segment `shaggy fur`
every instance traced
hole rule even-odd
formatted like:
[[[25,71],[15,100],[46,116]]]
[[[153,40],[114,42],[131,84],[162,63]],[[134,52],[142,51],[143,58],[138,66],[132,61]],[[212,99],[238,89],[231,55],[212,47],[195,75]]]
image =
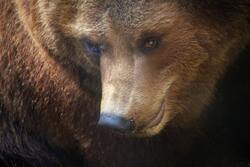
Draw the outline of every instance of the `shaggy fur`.
[[[232,154],[225,154],[219,155],[221,163],[215,160],[218,156],[215,152],[220,143],[214,144],[207,154],[199,155],[200,146],[210,144],[210,141],[199,142],[202,137],[207,138],[206,134],[200,132],[196,127],[199,123],[192,124],[190,112],[181,112],[182,118],[176,117],[165,127],[161,129],[161,133],[157,136],[142,139],[119,135],[97,126],[101,86],[99,70],[99,58],[86,54],[81,42],[83,38],[87,37],[94,41],[110,41],[111,46],[116,46],[125,36],[116,36],[121,33],[134,34],[135,39],[140,38],[140,31],[155,30],[173,18],[177,18],[177,27],[173,28],[169,38],[183,40],[182,46],[190,45],[189,37],[194,34],[193,27],[204,28],[200,36],[193,38],[203,47],[184,47],[182,51],[191,51],[198,56],[220,52],[228,56],[215,60],[214,71],[209,70],[210,66],[201,72],[200,75],[204,74],[199,85],[206,89],[207,97],[201,98],[197,95],[189,105],[184,104],[178,108],[187,108],[191,104],[197,111],[204,107],[192,105],[201,101],[206,105],[214,91],[214,87],[230,61],[234,62],[235,55],[245,46],[249,39],[249,0],[232,1],[234,0],[216,2],[207,0],[202,2],[198,1],[171,0],[167,1],[156,0],[151,2],[145,0],[135,1],[108,0],[102,1],[91,0],[85,1],[15,0],[0,0],[0,104],[0,166],[42,166],[58,166],[123,167],[136,166],[140,167],[191,166],[218,166],[223,165],[228,167],[228,163],[235,165],[240,159],[231,159]],[[179,15],[162,16],[165,3],[173,4],[168,9]],[[191,90],[182,93],[188,93],[188,97],[193,97],[192,91],[198,89],[195,84]],[[176,53],[179,48],[174,46],[174,41],[169,41],[169,47],[176,49],[171,52]],[[150,18],[150,12],[158,13],[158,18]],[[203,81],[211,75],[213,80],[207,84]],[[180,61],[186,67],[185,63],[190,60],[181,57]],[[186,68],[176,68],[186,75]],[[116,52],[127,53],[132,51],[123,49]],[[198,147],[191,147],[194,142],[198,141]],[[183,86],[188,83],[179,81],[178,85]],[[107,66],[101,65],[102,74]],[[215,68],[219,64],[223,64],[220,69]],[[160,19],[157,23],[151,21],[154,19]],[[183,35],[183,27],[187,29]],[[173,61],[178,55],[173,55]],[[222,147],[222,153],[227,153]],[[227,163],[222,163],[226,157]],[[141,22],[147,18],[146,22]],[[191,155],[196,155],[196,159]]]
[[[74,164],[82,164],[83,154],[79,145],[80,140],[87,145],[89,142],[88,138],[84,140],[87,124],[94,123],[97,118],[97,107],[97,95],[95,95],[98,85],[93,83],[97,83],[98,76],[94,77],[94,70],[90,73],[92,66],[90,64],[86,71],[82,66],[89,63],[83,62],[80,68],[74,63],[59,61],[49,56],[50,52],[37,43],[29,32],[17,13],[17,5],[12,1],[5,0],[0,2],[1,11],[0,15],[1,19],[0,32],[0,72],[0,103],[4,108],[1,113],[0,140],[1,159],[6,166],[15,166],[16,163],[25,166],[29,164],[32,166],[74,166]],[[64,49],[74,50],[69,43],[69,48]]]

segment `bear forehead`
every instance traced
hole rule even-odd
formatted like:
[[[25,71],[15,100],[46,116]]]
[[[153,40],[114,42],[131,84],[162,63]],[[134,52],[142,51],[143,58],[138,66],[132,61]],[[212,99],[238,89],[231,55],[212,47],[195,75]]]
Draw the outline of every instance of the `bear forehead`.
[[[162,1],[156,0],[147,1],[149,0],[136,0],[138,1],[132,0],[107,0],[104,6],[105,6],[103,12],[107,13],[107,17],[109,17],[112,24],[115,25],[119,25],[123,27],[134,28],[143,22],[147,20],[149,20],[152,22],[158,18],[156,17],[161,17],[165,16],[167,12],[165,10],[166,8],[170,8],[170,4]],[[163,12],[164,13],[159,13],[159,11]],[[153,18],[149,17],[151,16],[155,17]]]
[[[81,1],[76,4],[74,4],[76,12],[76,16],[74,17],[74,21],[71,20],[71,22],[79,27],[82,25],[83,29],[90,31],[104,31],[109,32],[116,29],[120,31],[131,32],[131,29],[135,29],[139,31],[141,29],[145,30],[146,29],[155,29],[161,25],[166,25],[166,22],[170,22],[177,16],[176,11],[176,4],[165,1],[155,0],[150,1],[146,0],[140,0],[136,1],[132,0],[110,0],[102,1],[91,0],[87,1]]]

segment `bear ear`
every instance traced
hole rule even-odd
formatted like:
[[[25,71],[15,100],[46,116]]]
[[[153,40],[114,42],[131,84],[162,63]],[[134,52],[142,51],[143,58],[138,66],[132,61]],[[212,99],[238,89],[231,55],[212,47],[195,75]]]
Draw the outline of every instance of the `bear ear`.
[[[19,1],[22,2],[22,5],[25,11],[29,13],[30,11],[30,1],[32,0],[23,0],[23,3],[22,0]]]
[[[30,13],[31,5],[32,0],[15,0],[15,2],[18,8],[18,13],[22,15],[20,16],[26,15]]]
[[[25,24],[26,25],[30,26],[32,23],[31,24],[32,19],[30,18],[32,18],[31,11],[31,5],[33,0],[15,0],[15,3],[17,7],[17,11],[20,18]]]
[[[15,3],[17,7],[17,12],[19,16],[19,17],[24,23],[24,24],[29,26],[29,28],[33,27],[31,26],[37,24],[36,22],[41,21],[37,19],[40,17],[39,12],[39,6],[38,8],[39,2],[35,0],[15,0]],[[44,3],[47,1],[45,0],[41,1]]]
[[[48,51],[48,48],[56,48],[56,34],[53,32],[56,32],[51,25],[47,16],[50,15],[49,10],[43,10],[48,2],[50,1],[48,0],[44,0],[40,1],[34,0],[15,0],[17,11],[19,18],[24,24],[23,24],[29,33],[31,37],[39,46]]]

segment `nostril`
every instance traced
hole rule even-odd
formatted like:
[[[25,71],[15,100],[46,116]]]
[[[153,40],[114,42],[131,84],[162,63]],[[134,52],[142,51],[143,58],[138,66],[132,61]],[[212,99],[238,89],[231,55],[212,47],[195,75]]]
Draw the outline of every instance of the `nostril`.
[[[126,119],[120,116],[113,115],[109,114],[101,114],[100,117],[98,124],[102,126],[108,127],[114,129],[125,132],[130,132],[134,130],[135,129],[135,125],[133,119]]]

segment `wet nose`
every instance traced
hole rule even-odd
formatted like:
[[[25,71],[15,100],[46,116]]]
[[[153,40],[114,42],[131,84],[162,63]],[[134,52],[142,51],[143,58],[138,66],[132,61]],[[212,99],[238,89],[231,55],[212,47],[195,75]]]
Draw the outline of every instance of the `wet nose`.
[[[105,127],[111,128],[117,130],[121,132],[131,132],[135,129],[135,125],[133,119],[126,119],[120,116],[105,114],[101,114],[100,117],[98,124]]]

